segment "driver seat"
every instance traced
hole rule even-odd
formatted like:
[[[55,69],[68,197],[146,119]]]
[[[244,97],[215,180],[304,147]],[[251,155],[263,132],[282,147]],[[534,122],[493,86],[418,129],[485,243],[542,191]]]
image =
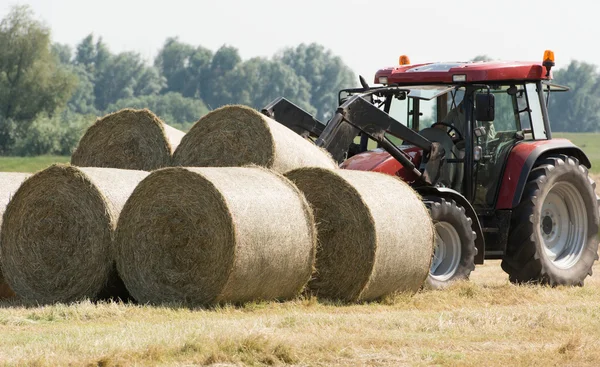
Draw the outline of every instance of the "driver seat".
[[[436,128],[431,127],[423,129],[418,133],[430,141],[440,143],[445,151],[445,160],[462,158],[458,148],[456,146],[446,131]],[[464,170],[464,163],[450,163],[446,162],[442,167],[438,182],[461,193]]]

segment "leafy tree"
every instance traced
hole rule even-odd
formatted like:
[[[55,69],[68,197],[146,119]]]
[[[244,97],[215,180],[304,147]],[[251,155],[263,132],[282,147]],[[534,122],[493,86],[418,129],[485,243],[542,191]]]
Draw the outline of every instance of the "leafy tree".
[[[72,70],[76,75],[78,79],[78,83],[76,88],[67,104],[68,108],[75,113],[84,114],[98,114],[98,111],[95,107],[94,80],[93,74],[87,70],[83,65],[71,65]]]
[[[554,82],[569,87],[571,91],[553,93],[550,98],[549,113],[553,130],[555,131],[584,132],[596,131],[600,130],[600,80],[596,65],[578,61],[572,61],[566,69],[556,71]]]
[[[237,65],[234,69],[227,73],[223,78],[216,93],[216,99],[222,104],[236,103],[249,105],[255,108],[261,108],[278,97],[282,96],[291,100],[311,113],[317,112],[315,108],[310,105],[310,86],[304,78],[298,76],[291,67],[278,60],[270,60],[263,58],[253,58]]]
[[[31,10],[26,6],[16,6],[0,23],[0,114],[2,121],[0,128],[0,151],[5,152],[11,146],[13,136],[26,130],[29,123],[41,112],[51,114],[59,107],[64,105],[69,98],[76,82],[74,76],[59,64],[57,58],[51,54],[50,39],[50,32],[47,27],[34,19]]]
[[[290,48],[286,49],[276,58],[293,69],[297,75],[302,77],[307,81],[310,86],[310,104],[317,109],[318,117],[325,120],[329,118],[337,106],[338,101],[337,92],[341,89],[351,87],[356,85],[357,79],[352,71],[348,66],[344,64],[340,57],[333,55],[330,50],[327,50],[321,45],[313,43],[308,45],[302,44],[294,48]]]
[[[59,63],[64,64],[68,64],[70,63],[73,56],[71,47],[67,44],[53,43],[52,46],[51,50],[52,54],[56,57]]]
[[[76,146],[85,131],[95,120],[95,115],[87,115],[75,114],[67,109],[51,116],[42,113],[29,125],[25,133],[16,139],[12,153],[21,156],[30,156],[46,154],[59,155],[70,155]]]
[[[98,110],[103,110],[107,108],[109,104],[113,103],[120,99],[129,98],[137,96],[158,94],[161,89],[165,86],[165,80],[156,69],[146,66],[142,60],[139,54],[131,52],[124,52],[115,56],[111,56],[102,62],[106,63],[100,68],[96,68],[95,77],[94,91],[95,97],[95,105]]]
[[[180,93],[185,97],[196,98],[200,98],[204,84],[207,81],[213,55],[211,51],[201,46],[195,47],[182,43],[176,38],[169,38],[159,52],[155,60],[154,65],[162,74],[166,79],[166,86],[163,92],[176,92]]]
[[[229,46],[222,46],[214,55],[210,64],[210,72],[204,74],[201,83],[204,87],[201,90],[201,98],[210,106],[215,108],[224,104],[224,102],[216,91],[220,89],[221,84],[223,83],[227,73],[233,70],[237,65],[241,63],[241,58],[237,49]]]
[[[201,117],[210,111],[201,100],[197,99],[183,97],[180,93],[169,92],[163,95],[152,95],[122,99],[112,104],[107,108],[106,113],[114,112],[124,108],[136,108],[138,109],[147,108],[155,113],[165,122],[175,127],[186,130]]]
[[[91,33],[79,43],[76,48],[75,60],[75,64],[90,67],[94,65],[96,56],[96,47],[94,43],[93,35]]]
[[[109,63],[111,59],[112,55],[109,50],[107,45],[103,42],[102,38],[99,38],[96,43],[95,46],[94,62],[95,72],[98,73],[102,72],[105,68],[109,66]]]
[[[77,68],[77,74],[80,80],[80,84],[69,105],[74,111],[82,113],[90,113],[96,110],[101,111],[105,109],[111,104],[121,99],[147,95],[156,95],[166,86],[166,80],[156,68],[146,65],[139,54],[132,52],[125,52],[113,55],[100,37],[96,41],[91,33],[77,45],[73,63]],[[93,93],[89,93],[91,85]]]

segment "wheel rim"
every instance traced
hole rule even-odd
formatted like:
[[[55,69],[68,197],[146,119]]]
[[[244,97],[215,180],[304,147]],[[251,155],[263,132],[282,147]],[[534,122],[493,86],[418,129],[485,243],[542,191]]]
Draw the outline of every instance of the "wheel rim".
[[[446,222],[437,222],[435,225],[436,236],[435,241],[434,254],[430,270],[430,276],[435,279],[441,281],[448,281],[456,272],[460,262],[461,250],[460,238],[455,228],[450,224]]]
[[[540,233],[544,246],[544,253],[552,262],[555,266],[561,269],[570,269],[578,262],[582,254],[587,236],[587,214],[583,198],[573,184],[566,182],[560,182],[553,185],[545,198],[542,206],[540,222]]]

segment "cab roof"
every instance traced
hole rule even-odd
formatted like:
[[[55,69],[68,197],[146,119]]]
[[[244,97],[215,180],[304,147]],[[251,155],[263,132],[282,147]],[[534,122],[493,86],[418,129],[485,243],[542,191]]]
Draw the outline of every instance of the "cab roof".
[[[414,84],[433,84],[486,83],[494,81],[519,81],[552,80],[552,73],[548,77],[545,67],[539,62],[505,61],[479,61],[477,62],[440,62],[397,66],[378,70],[375,76],[375,83],[382,84],[397,84],[401,85]],[[387,83],[381,82],[387,78]]]

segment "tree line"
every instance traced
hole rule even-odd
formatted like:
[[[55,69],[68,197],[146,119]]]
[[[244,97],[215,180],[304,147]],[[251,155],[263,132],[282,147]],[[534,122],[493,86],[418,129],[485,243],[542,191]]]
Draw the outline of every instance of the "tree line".
[[[15,6],[0,23],[0,155],[70,154],[85,130],[97,117],[124,108],[149,108],[170,125],[185,130],[207,112],[222,105],[236,103],[260,108],[279,96],[284,96],[325,122],[337,106],[337,90],[356,85],[356,76],[343,60],[319,44],[304,44],[283,50],[269,58],[257,57],[243,61],[235,47],[225,45],[214,51],[201,46],[184,43],[177,38],[167,39],[151,64],[147,62],[136,52],[113,53],[102,39],[90,34],[74,47],[52,41],[49,27],[37,20],[28,6]],[[595,65],[573,60],[566,68],[555,70],[555,82],[570,87],[571,92],[554,94],[551,98],[549,109],[553,131],[578,132],[600,131],[600,75]]]
[[[52,42],[49,28],[37,20],[28,6],[16,6],[0,23],[0,154],[32,155],[43,154],[69,154],[86,128],[99,116],[125,108],[149,108],[170,125],[185,130],[210,110],[226,104],[244,104],[260,109],[279,96],[284,96],[321,119],[327,120],[337,105],[337,90],[356,85],[354,73],[340,58],[319,44],[304,44],[283,50],[269,58],[257,57],[243,61],[235,47],[224,45],[215,52],[200,45],[191,45],[174,38],[167,39],[150,65],[136,52],[113,53],[101,38],[88,35],[73,48],[68,45]]]

